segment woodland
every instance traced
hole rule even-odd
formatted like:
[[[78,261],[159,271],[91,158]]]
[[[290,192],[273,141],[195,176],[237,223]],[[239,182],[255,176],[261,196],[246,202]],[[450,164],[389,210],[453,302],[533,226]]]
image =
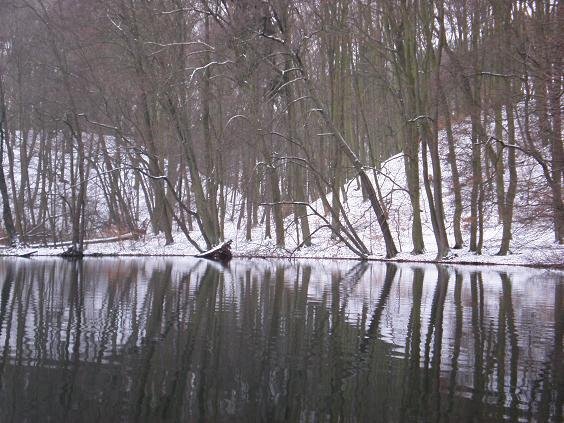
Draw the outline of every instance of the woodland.
[[[562,108],[564,11],[559,1],[523,0],[0,0],[0,192],[3,206],[0,241],[8,245],[69,245],[72,253],[81,256],[89,239],[111,236],[157,234],[169,245],[182,236],[201,252],[226,241],[225,222],[234,221],[250,241],[253,227],[262,226],[264,235],[281,248],[286,244],[288,220],[293,221],[302,246],[307,247],[318,228],[311,223],[313,215],[356,255],[364,258],[372,253],[349,220],[344,185],[355,180],[376,222],[388,259],[399,252],[390,228],[389,205],[376,179],[384,160],[402,153],[405,174],[411,212],[409,237],[414,255],[426,250],[422,234],[421,203],[429,210],[438,258],[447,257],[453,249],[465,247],[479,255],[483,249],[485,220],[494,220],[503,228],[498,255],[510,253],[514,222],[546,222],[557,244],[564,244]],[[455,128],[466,123],[472,143],[462,146]],[[528,174],[521,170],[524,162],[533,162],[538,171]],[[310,207],[313,201],[322,201],[323,214]]]

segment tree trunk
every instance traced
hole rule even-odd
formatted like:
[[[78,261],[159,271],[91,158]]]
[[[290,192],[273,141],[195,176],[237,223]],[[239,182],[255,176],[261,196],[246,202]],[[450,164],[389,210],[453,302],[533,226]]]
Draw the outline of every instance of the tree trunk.
[[[420,196],[419,163],[419,141],[409,123],[406,132],[404,144],[404,164],[407,186],[413,215],[412,220],[411,235],[413,246],[412,254],[421,254],[425,251],[425,247],[423,239],[422,230]]]
[[[154,220],[154,226],[158,232],[163,231],[164,233],[167,245],[172,244],[174,241],[172,234],[170,205],[167,200],[164,186],[164,182],[160,179],[151,178],[151,184],[155,197],[153,214]],[[149,152],[148,163],[149,174],[158,177],[163,175],[162,168],[159,162],[159,153],[156,146],[155,139],[155,131],[154,112],[151,111],[150,103],[146,93],[142,92],[142,102],[145,143]],[[148,76],[142,75],[141,78],[144,79]]]
[[[552,186],[553,196],[555,239],[559,244],[564,244],[564,204],[563,199],[564,163],[564,150],[562,136],[562,104],[561,100],[562,94],[562,82],[563,60],[561,51],[556,51],[553,56],[555,61],[552,65],[552,77],[549,86],[550,112],[552,117],[551,146],[551,160],[553,188]],[[560,22],[563,21],[562,16],[564,16],[564,6],[560,4]]]
[[[192,190],[195,200],[197,212],[200,218],[201,224],[201,231],[206,243],[208,249],[218,244],[219,240],[219,229],[216,224],[218,218],[211,216],[208,206],[208,202],[203,187],[200,174],[192,144],[190,123],[188,110],[179,111],[170,96],[166,101],[165,106],[171,117],[177,134],[178,139],[183,150],[190,176]]]
[[[285,239],[284,218],[281,203],[282,199],[280,187],[280,182],[278,172],[273,162],[271,142],[267,144],[267,140],[264,131],[260,131],[259,136],[263,151],[263,155],[265,162],[265,174],[268,183],[273,204],[272,210],[276,241],[276,245],[279,247],[284,247],[285,243]],[[269,133],[271,132],[271,128],[269,128]]]
[[[302,204],[299,204],[294,207],[294,211],[295,219],[299,222],[304,244],[306,246],[312,246],[311,238],[311,234],[306,206]],[[295,172],[293,180],[293,191],[296,202],[301,203],[307,202],[306,192],[305,194],[306,183],[304,171],[300,164],[295,166]]]
[[[10,201],[4,171],[4,146],[6,135],[6,115],[2,80],[0,75],[0,195],[2,196],[3,216],[4,223],[9,239],[11,246],[16,247],[19,241],[17,233],[14,224],[10,205]]]
[[[444,223],[444,212],[442,203],[441,180],[441,175],[440,166],[438,166],[439,157],[438,156],[438,148],[428,144],[432,143],[428,128],[421,127],[422,149],[422,158],[424,186],[428,200],[430,214],[437,247],[437,259],[441,259],[447,256],[450,251]],[[431,177],[428,166],[427,150],[428,146],[431,151],[431,157],[433,169],[433,173]],[[432,178],[432,189],[431,186],[431,180]],[[426,123],[421,126],[428,125]]]
[[[470,240],[470,251],[477,251],[478,247],[478,221],[480,218],[481,211],[479,205],[480,192],[482,191],[482,177],[481,154],[481,139],[478,134],[479,117],[472,113],[472,134],[471,138],[472,142],[472,187],[471,191]]]
[[[501,246],[498,255],[506,255],[509,251],[510,243],[512,236],[512,229],[514,202],[516,194],[517,186],[516,152],[514,147],[515,145],[515,119],[513,111],[513,106],[509,100],[505,106],[508,125],[508,141],[509,147],[507,150],[508,159],[507,166],[509,173],[509,182],[503,205],[503,228]]]
[[[454,249],[460,249],[463,245],[463,240],[461,228],[461,218],[463,210],[460,179],[456,156],[455,143],[452,129],[452,125],[450,115],[450,110],[448,106],[448,101],[441,86],[439,89],[443,108],[443,114],[445,121],[445,128],[448,146],[448,159],[450,166],[452,178],[452,186],[454,197],[453,229],[455,240]]]
[[[212,95],[210,80],[213,76],[210,67],[206,67],[202,80],[202,91],[201,95],[202,111],[202,120],[203,138],[205,146],[205,180],[207,209],[209,216],[210,224],[214,227],[216,242],[222,239],[222,228],[220,227],[218,203],[218,181],[220,177],[220,169],[215,156],[216,146],[213,138],[212,138],[211,107],[210,107]],[[209,23],[209,16],[206,15],[204,22],[204,36],[206,44],[210,42]],[[210,63],[212,59],[208,49],[204,55],[205,64]]]
[[[496,199],[498,215],[498,221],[502,223],[504,214],[503,209],[505,198],[504,171],[503,154],[503,145],[499,143],[489,143],[488,145],[491,150],[491,157],[493,161],[495,172]],[[494,116],[494,131],[496,139],[503,140],[503,135],[502,108],[502,103],[495,105]]]

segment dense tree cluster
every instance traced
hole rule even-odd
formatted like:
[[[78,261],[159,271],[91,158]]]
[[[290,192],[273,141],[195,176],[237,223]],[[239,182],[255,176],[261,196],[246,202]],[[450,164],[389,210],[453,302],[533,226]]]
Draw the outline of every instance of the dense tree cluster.
[[[51,243],[69,241],[76,252],[82,252],[85,239],[111,230],[141,233],[146,225],[171,243],[178,227],[201,251],[223,240],[226,219],[236,220],[251,239],[253,226],[262,225],[279,247],[285,244],[285,220],[292,215],[302,244],[307,246],[315,229],[308,223],[309,203],[322,199],[327,227],[360,257],[371,253],[354,229],[343,206],[345,181],[356,178],[381,227],[388,257],[397,253],[388,225],[387,204],[373,178],[383,160],[402,151],[412,212],[412,241],[415,254],[424,251],[420,204],[425,197],[440,257],[450,253],[446,227],[453,227],[456,249],[463,245],[463,231],[468,229],[470,250],[482,252],[484,219],[494,217],[504,226],[500,254],[509,252],[516,197],[526,191],[526,217],[551,220],[557,242],[564,243],[562,112],[562,33],[564,14],[559,2],[543,0],[335,0],[327,1],[269,0],[0,0],[0,193],[2,197],[5,241]],[[533,160],[542,171],[526,181],[518,180],[518,167],[523,160]],[[472,143],[463,147],[453,127],[468,117]],[[445,215],[444,192],[453,192],[454,216]],[[199,245],[189,234],[199,227],[207,245]],[[442,178],[441,158],[448,154],[449,178]],[[146,223],[142,218],[145,206],[150,217]]]

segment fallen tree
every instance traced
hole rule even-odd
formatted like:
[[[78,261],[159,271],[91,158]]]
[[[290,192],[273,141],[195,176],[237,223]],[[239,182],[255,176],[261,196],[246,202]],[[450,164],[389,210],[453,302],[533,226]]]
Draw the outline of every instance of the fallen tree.
[[[139,234],[134,232],[130,232],[122,234],[113,237],[99,238],[84,240],[84,245],[116,242],[128,240],[135,240],[139,238]],[[72,246],[74,242],[70,241],[65,241],[61,242],[48,244],[32,244],[28,247],[35,248],[39,248],[46,247],[50,248],[65,247]]]
[[[209,250],[202,253],[196,255],[196,257],[209,259],[221,262],[226,263],[231,260],[232,256],[231,248],[232,240],[228,240],[214,247]]]

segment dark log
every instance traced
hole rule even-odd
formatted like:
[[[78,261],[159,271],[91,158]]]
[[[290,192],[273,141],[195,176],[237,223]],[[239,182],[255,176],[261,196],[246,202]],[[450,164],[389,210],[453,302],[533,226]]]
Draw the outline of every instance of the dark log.
[[[196,255],[196,257],[209,259],[225,263],[229,262],[231,260],[232,256],[231,248],[232,240],[230,240],[218,245],[209,250],[202,253]]]
[[[57,255],[61,257],[68,258],[79,259],[83,257],[84,255],[83,251],[80,250],[74,246],[71,246],[65,251]]]

